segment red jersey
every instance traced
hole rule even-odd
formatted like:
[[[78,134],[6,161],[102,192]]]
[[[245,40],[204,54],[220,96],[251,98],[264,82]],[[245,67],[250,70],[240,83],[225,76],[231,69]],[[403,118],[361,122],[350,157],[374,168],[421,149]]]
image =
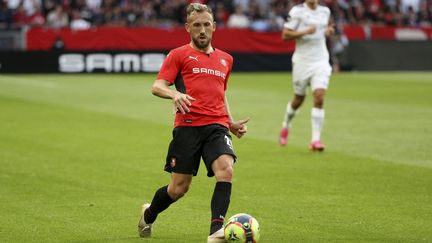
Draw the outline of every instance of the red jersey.
[[[232,56],[227,53],[220,50],[216,49],[211,53],[207,54],[194,49],[188,44],[172,50],[171,50],[164,62],[158,74],[157,79],[165,80],[175,85],[179,92],[187,94],[196,99],[189,108],[191,112],[184,114],[177,112],[174,124],[174,127],[181,126],[201,126],[211,124],[220,124],[229,128],[229,119],[224,100],[227,83],[232,68],[233,60]]]

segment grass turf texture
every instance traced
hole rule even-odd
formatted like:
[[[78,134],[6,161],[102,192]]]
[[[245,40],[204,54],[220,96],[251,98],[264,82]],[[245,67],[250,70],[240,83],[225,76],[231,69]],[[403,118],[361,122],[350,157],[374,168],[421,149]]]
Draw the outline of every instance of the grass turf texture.
[[[239,159],[236,165],[231,204],[227,216],[242,212],[252,214],[261,224],[261,242],[432,242],[432,129],[430,125],[432,118],[432,73],[405,73],[347,73],[333,75],[326,101],[326,123],[322,138],[328,149],[323,153],[312,153],[307,150],[310,134],[310,96],[294,121],[287,147],[279,147],[277,140],[285,106],[292,93],[288,73],[234,73],[231,77],[228,94],[232,113],[236,118],[251,117],[248,134],[240,140],[233,139]],[[151,96],[149,89],[156,75],[101,75],[0,75],[0,242],[205,242],[208,233],[210,200],[215,180],[206,178],[203,165],[187,195],[159,216],[151,239],[139,239],[136,230],[141,203],[150,201],[156,189],[168,183],[169,175],[162,171],[165,156],[172,128],[171,102]]]

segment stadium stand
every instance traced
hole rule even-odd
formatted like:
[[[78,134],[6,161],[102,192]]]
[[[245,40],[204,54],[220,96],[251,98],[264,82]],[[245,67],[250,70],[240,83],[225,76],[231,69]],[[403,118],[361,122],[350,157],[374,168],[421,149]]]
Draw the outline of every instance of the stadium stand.
[[[302,2],[301,0],[191,0],[0,0],[0,29],[16,29],[26,26],[47,27],[54,28],[75,27],[78,19],[80,28],[105,26],[114,27],[143,27],[174,28],[184,24],[185,8],[189,2],[201,2],[210,5],[214,11],[216,20],[219,27],[239,26],[257,31],[279,31],[291,7]],[[432,27],[432,0],[321,0],[321,4],[328,6],[331,10],[337,25],[365,25],[369,24],[389,26]],[[243,17],[236,20],[241,19],[242,23],[232,23],[235,16],[239,14],[243,10]]]

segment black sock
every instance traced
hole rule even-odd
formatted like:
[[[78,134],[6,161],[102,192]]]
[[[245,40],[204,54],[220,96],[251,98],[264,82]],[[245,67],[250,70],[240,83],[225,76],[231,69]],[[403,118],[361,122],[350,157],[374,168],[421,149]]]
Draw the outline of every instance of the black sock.
[[[224,218],[227,212],[230,201],[232,183],[228,182],[217,182],[214,191],[211,202],[211,210],[212,216],[210,228],[210,235],[222,228],[224,222]]]
[[[169,207],[175,200],[171,199],[167,192],[168,186],[164,186],[157,190],[154,196],[150,206],[145,212],[144,217],[145,222],[149,224],[154,222],[156,219],[158,214],[160,213]]]

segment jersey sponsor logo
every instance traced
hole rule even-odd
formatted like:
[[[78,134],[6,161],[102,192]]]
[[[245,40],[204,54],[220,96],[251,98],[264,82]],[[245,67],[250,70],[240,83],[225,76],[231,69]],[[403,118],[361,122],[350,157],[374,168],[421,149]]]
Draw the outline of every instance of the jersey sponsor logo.
[[[165,59],[166,55],[162,53],[145,53],[141,55],[130,53],[120,53],[116,54],[104,53],[90,53],[86,54],[82,53],[69,53],[65,54],[61,54],[58,61],[59,65],[59,71],[65,73],[96,72],[94,71],[111,72],[154,72],[159,71],[162,64]]]
[[[192,73],[196,74],[203,73],[216,76],[218,77],[222,77],[224,79],[226,78],[226,74],[224,72],[217,70],[206,68],[192,68]]]

